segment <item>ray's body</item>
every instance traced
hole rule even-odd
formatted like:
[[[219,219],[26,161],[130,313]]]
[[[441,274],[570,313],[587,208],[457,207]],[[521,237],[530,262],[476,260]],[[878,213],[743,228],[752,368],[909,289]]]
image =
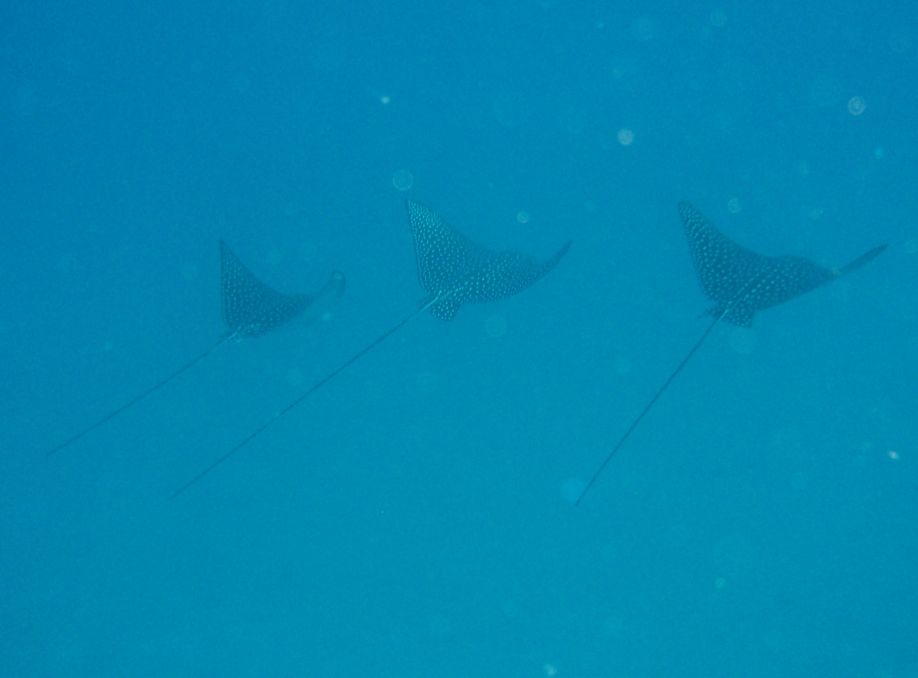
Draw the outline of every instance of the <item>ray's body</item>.
[[[577,506],[594,485],[614,455],[618,452],[650,410],[705,342],[717,324],[723,321],[739,326],[750,327],[757,312],[782,303],[822,286],[858,269],[870,262],[886,248],[885,244],[867,251],[841,268],[825,268],[806,258],[794,256],[769,257],[753,252],[735,243],[717,229],[695,208],[686,201],[679,204],[679,212],[698,279],[705,296],[715,303],[706,312],[713,320],[632,422],[600,464],[574,502]]]
[[[259,336],[289,322],[303,313],[319,300],[329,296],[340,296],[344,292],[345,280],[342,273],[335,271],[322,289],[315,295],[281,293],[262,282],[242,263],[225,242],[220,241],[221,272],[221,299],[225,330],[211,345],[183,364],[170,374],[136,395],[123,404],[49,450],[49,456],[73,444],[115,417],[146,398],[189,370],[216,350],[221,345],[234,338]]]
[[[422,313],[429,310],[434,317],[446,321],[451,320],[463,304],[488,302],[515,295],[533,284],[550,272],[567,252],[571,243],[567,242],[545,262],[535,262],[521,254],[511,251],[495,252],[477,244],[444,221],[439,215],[420,203],[407,201],[409,226],[414,242],[419,283],[429,296],[419,306],[306,390],[184,484],[172,493],[174,498],[202,479],[315,392]]]

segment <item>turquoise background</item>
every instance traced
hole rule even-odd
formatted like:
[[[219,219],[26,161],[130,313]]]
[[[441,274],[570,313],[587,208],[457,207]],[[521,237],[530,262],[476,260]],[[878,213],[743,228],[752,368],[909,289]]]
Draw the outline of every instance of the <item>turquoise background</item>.
[[[918,10],[913,3],[797,2],[742,3],[406,2],[4,3],[0,13],[0,670],[3,676],[743,676],[918,677],[916,557],[918,261]],[[766,254],[798,254],[835,266],[884,241],[889,251],[857,274],[760,315],[750,330],[719,326],[577,509],[569,499],[705,327],[704,308],[675,208],[688,199],[733,239]],[[176,501],[171,491],[421,302],[404,199],[423,201],[480,243],[545,258],[569,238],[575,245],[553,274],[511,300],[463,308],[450,324],[420,316]],[[316,291],[336,267],[348,276],[348,293],[324,318],[226,346],[152,398],[52,458],[47,449],[174,369],[221,334],[217,246],[220,237],[266,282],[284,291]]]

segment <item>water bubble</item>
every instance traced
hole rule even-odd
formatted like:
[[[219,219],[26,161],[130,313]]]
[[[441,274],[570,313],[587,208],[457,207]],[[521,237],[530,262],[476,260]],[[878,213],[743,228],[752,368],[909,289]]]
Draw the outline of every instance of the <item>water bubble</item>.
[[[728,211],[732,214],[738,214],[742,209],[742,205],[738,197],[733,197],[728,200],[727,206]]]
[[[862,97],[858,96],[852,96],[847,103],[847,111],[853,116],[860,116],[866,111],[866,103]]]
[[[620,128],[617,133],[616,138],[619,144],[623,146],[629,146],[633,144],[634,140],[634,134],[632,130],[628,128]]]
[[[525,211],[520,210],[517,214],[516,217],[518,224],[525,224],[529,223],[530,219],[530,215]]]
[[[392,183],[395,188],[400,191],[408,191],[413,185],[414,178],[412,173],[406,169],[400,169],[393,174]]]

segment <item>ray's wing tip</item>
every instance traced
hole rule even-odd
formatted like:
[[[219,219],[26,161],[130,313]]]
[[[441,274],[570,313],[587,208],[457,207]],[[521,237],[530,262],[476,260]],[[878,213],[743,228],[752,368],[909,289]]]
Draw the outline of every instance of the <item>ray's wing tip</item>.
[[[678,212],[683,221],[693,216],[697,216],[701,213],[693,204],[686,200],[682,200],[677,203]]]
[[[409,215],[411,215],[417,212],[423,210],[428,209],[424,204],[410,198],[406,198],[404,204],[405,204],[405,208]]]

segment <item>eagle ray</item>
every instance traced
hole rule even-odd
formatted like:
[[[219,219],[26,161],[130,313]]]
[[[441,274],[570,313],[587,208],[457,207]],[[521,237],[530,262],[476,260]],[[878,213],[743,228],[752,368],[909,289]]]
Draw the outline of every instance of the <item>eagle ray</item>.
[[[174,371],[49,450],[47,454],[52,455],[71,445],[154,393],[189,370],[231,339],[261,335],[279,327],[294,319],[320,299],[330,294],[339,296],[343,294],[345,282],[344,275],[337,271],[333,272],[328,281],[315,295],[282,293],[272,288],[259,279],[246,267],[225,242],[220,240],[221,275],[221,300],[225,330],[212,344],[180,366]]]
[[[566,242],[557,252],[544,262],[536,262],[514,251],[492,251],[474,242],[443,220],[439,215],[420,203],[408,200],[407,205],[409,227],[413,237],[419,283],[428,295],[420,305],[268,418],[259,426],[172,493],[173,499],[201,480],[315,392],[394,334],[416,317],[428,309],[435,318],[446,321],[451,320],[463,304],[489,302],[517,294],[532,285],[551,271],[568,251],[571,241]]]
[[[574,501],[575,506],[579,504],[594,485],[612,458],[621,448],[662,395],[705,342],[720,321],[746,327],[751,326],[756,312],[783,303],[853,272],[876,258],[888,246],[884,244],[868,250],[841,268],[827,268],[803,257],[789,256],[772,257],[759,254],[740,246],[718,230],[694,207],[686,202],[680,202],[679,210],[690,252],[702,291],[715,304],[705,312],[713,318],[702,334],[637,415],[600,464]]]

